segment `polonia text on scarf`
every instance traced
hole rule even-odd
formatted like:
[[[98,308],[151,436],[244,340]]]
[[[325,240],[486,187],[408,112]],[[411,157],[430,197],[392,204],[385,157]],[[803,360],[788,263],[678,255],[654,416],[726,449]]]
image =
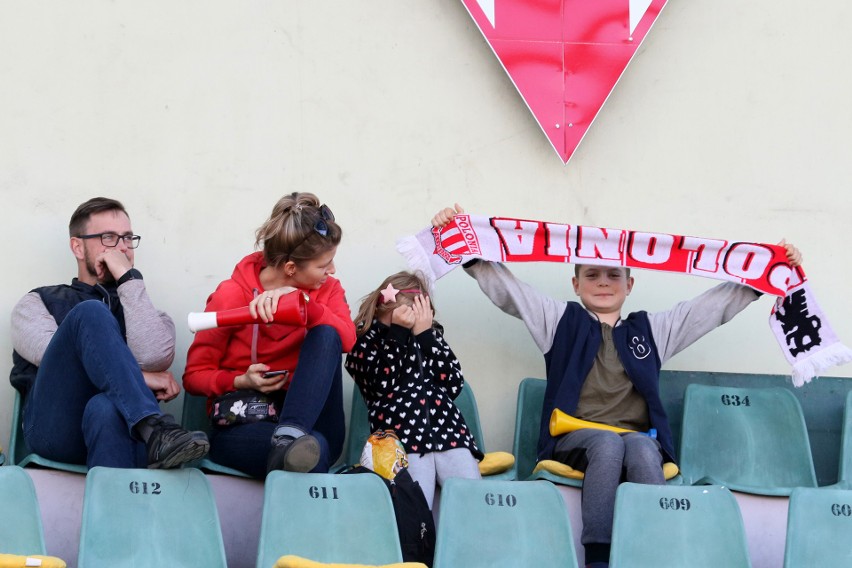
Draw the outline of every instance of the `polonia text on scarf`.
[[[815,298],[802,268],[791,266],[787,260],[785,247],[778,245],[674,235],[478,215],[457,214],[450,223],[439,229],[430,227],[398,241],[397,247],[412,269],[422,272],[431,284],[464,262],[476,258],[500,262],[530,262],[541,261],[629,267],[688,274],[735,282],[777,297],[770,316],[770,326],[792,369],[792,384],[800,386],[830,367],[852,362],[852,351],[840,342]]]

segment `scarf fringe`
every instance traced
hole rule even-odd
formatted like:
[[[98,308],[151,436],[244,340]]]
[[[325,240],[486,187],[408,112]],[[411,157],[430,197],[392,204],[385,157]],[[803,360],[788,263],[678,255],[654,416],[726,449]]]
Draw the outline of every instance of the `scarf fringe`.
[[[407,236],[397,240],[396,249],[405,259],[407,264],[412,272],[419,273],[423,276],[427,286],[429,294],[432,295],[436,279],[434,271],[431,266],[429,256],[421,245],[416,236]]]
[[[843,365],[852,361],[852,349],[838,342],[825,348],[802,360],[795,363],[792,370],[792,382],[795,387],[800,387],[809,382],[826,370],[833,366]]]

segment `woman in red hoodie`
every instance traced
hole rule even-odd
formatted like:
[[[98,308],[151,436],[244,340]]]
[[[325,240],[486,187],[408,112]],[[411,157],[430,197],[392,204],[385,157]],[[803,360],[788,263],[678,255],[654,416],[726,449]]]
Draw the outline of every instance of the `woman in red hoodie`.
[[[231,278],[222,282],[208,299],[205,311],[211,312],[249,306],[252,315],[262,321],[244,326],[222,327],[198,332],[189,350],[183,383],[188,393],[208,396],[208,409],[218,416],[211,438],[210,459],[261,479],[272,469],[325,472],[340,454],[346,432],[342,400],[341,356],[354,346],[355,331],[343,289],[335,277],[334,258],[342,233],[329,208],[311,193],[293,193],[278,200],[269,219],[257,230],[256,243],[262,250],[244,257],[235,268]],[[274,323],[279,298],[290,293],[307,293],[307,322],[305,326]]]

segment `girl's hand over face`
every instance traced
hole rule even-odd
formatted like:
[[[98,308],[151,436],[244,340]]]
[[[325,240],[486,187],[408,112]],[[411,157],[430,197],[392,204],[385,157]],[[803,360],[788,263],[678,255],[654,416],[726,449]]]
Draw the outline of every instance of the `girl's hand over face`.
[[[419,295],[414,298],[414,302],[412,308],[414,315],[414,322],[412,328],[412,334],[417,335],[431,328],[433,324],[433,313],[431,305],[431,301],[429,297],[425,295]]]
[[[401,305],[393,310],[392,314],[391,323],[399,325],[408,329],[412,329],[415,324],[415,313],[411,306],[405,305]]]

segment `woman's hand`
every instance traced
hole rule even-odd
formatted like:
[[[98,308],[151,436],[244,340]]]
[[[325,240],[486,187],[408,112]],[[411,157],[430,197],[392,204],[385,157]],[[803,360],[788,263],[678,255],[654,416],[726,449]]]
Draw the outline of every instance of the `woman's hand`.
[[[263,292],[253,299],[249,305],[250,314],[255,319],[261,319],[265,324],[274,321],[274,315],[277,311],[279,301],[281,297],[297,290],[297,288],[290,286],[286,286]]]
[[[452,219],[454,215],[464,213],[464,210],[457,202],[453,208],[448,207],[441,210],[432,218],[431,223],[433,227],[440,228],[448,224]]]
[[[430,298],[425,295],[419,295],[414,298],[412,309],[414,316],[414,322],[412,328],[412,332],[415,336],[430,329],[433,324],[433,313]]]
[[[270,370],[269,366],[261,363],[257,363],[249,366],[245,374],[234,377],[234,389],[251,389],[266,393],[276,391],[281,389],[288,378],[287,374],[266,378],[262,375],[266,372]]]

